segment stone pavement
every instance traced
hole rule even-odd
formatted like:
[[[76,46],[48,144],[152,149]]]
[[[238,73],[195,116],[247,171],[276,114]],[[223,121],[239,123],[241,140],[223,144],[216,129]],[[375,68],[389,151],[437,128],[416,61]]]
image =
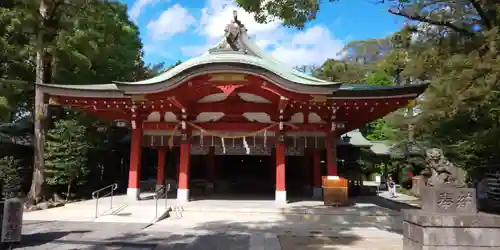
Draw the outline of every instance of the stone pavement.
[[[95,250],[115,250],[119,249],[128,250],[151,250],[155,249],[178,250],[278,250],[298,249],[315,250],[325,249],[356,250],[369,248],[375,250],[390,250],[401,249],[402,241],[401,235],[397,233],[392,233],[373,226],[373,223],[361,224],[350,224],[326,223],[318,221],[297,220],[293,218],[284,218],[278,215],[256,215],[213,214],[209,216],[191,214],[184,218],[175,218],[167,219],[153,225],[134,223],[80,222],[46,221],[25,221],[23,228],[23,241],[20,249],[32,250],[70,250],[74,249]],[[296,249],[295,245],[302,246]]]
[[[20,249],[63,250],[82,249],[91,250],[98,249],[109,250],[158,249],[179,250],[183,249],[196,250],[289,250],[293,249],[320,250],[324,249],[353,250],[369,249],[374,250],[393,250],[402,248],[401,223],[399,210],[407,207],[407,204],[395,202],[376,196],[356,200],[356,206],[344,208],[326,208],[314,203],[301,202],[291,204],[286,208],[278,208],[266,207],[268,202],[249,202],[256,207],[252,207],[247,201],[230,203],[235,207],[219,205],[221,202],[227,205],[227,201],[213,201],[193,202],[183,208],[183,212],[177,217],[174,212],[171,217],[153,224],[147,222],[151,216],[151,211],[144,212],[144,220],[125,220],[117,217],[136,216],[122,211],[108,217],[107,221],[92,219],[93,211],[84,213],[86,209],[91,208],[91,204],[75,204],[76,207],[66,207],[71,211],[66,214],[57,209],[45,214],[49,220],[59,215],[65,218],[57,221],[48,221],[34,220],[43,217],[43,212],[25,217],[23,244]],[[75,221],[73,217],[80,211],[82,221]],[[139,216],[139,210],[135,214]]]
[[[420,207],[420,199],[416,197],[408,195],[402,193],[398,193],[397,192],[396,197],[391,197],[389,191],[382,191],[378,193],[379,196],[385,199],[395,201],[393,202],[397,202],[407,204],[411,206]]]

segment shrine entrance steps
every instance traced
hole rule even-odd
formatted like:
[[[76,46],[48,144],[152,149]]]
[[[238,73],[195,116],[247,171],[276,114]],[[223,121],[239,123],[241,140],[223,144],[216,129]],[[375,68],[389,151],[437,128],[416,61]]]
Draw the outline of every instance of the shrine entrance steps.
[[[244,219],[250,222],[262,222],[264,226],[266,221],[301,228],[315,228],[319,230],[338,227],[342,228],[347,227],[375,228],[385,231],[402,232],[402,223],[400,217],[400,212],[396,209],[381,205],[373,201],[374,197],[360,197],[353,199],[354,205],[347,207],[324,207],[321,201],[301,201],[280,205],[275,204],[274,200],[196,200],[186,203],[181,203],[173,199],[158,199],[158,210],[156,210],[157,201],[151,198],[151,194],[142,194],[143,200],[130,202],[125,195],[114,196],[112,208],[110,198],[99,199],[98,215],[95,219],[95,200],[90,200],[68,204],[62,207],[24,213],[24,220],[48,221],[77,221],[100,222],[120,222],[154,224],[187,223],[203,220],[232,222]],[[166,218],[158,222],[158,218]]]
[[[158,199],[158,207],[156,201],[153,197],[154,193],[141,193],[141,200],[135,201],[130,201],[127,195],[115,195],[111,200],[111,197],[100,198],[98,204],[96,214],[96,200],[87,200],[66,204],[65,206],[43,210],[28,212],[23,213],[23,220],[28,221],[64,221],[87,222],[107,222],[136,223],[151,224],[162,218],[166,217],[168,208],[165,199]]]

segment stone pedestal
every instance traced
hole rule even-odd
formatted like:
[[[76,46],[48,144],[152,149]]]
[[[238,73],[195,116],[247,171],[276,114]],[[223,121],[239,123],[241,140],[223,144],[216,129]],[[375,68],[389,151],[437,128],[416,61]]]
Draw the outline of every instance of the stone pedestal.
[[[468,188],[442,188],[426,187],[422,189],[422,209],[417,209],[403,210],[403,225],[404,245],[403,250],[476,250],[500,249],[500,216],[482,213],[477,213],[475,194],[475,190]]]
[[[13,198],[5,201],[0,201],[0,208],[2,208],[2,212],[0,218],[0,249],[12,249],[13,245],[18,243],[21,241],[22,229],[22,224],[23,212],[24,204],[22,200],[17,198]]]

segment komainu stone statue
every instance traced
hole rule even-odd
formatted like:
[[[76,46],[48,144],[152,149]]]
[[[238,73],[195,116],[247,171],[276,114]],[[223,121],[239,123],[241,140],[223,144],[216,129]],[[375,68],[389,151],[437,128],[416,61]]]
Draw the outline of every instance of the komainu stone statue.
[[[427,181],[427,185],[436,187],[441,186],[464,187],[466,186],[465,178],[467,173],[462,169],[457,167],[447,159],[445,157],[442,150],[438,148],[431,148],[426,151],[426,156],[427,168],[431,173],[431,177]]]

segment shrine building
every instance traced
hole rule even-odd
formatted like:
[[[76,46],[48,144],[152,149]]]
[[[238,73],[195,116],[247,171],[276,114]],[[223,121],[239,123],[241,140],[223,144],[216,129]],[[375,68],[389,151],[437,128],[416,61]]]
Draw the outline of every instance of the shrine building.
[[[188,202],[190,195],[196,195],[194,186],[209,190],[218,190],[226,186],[226,192],[241,190],[240,195],[258,191],[273,196],[277,202],[286,202],[291,191],[310,186],[310,195],[321,196],[321,175],[336,176],[343,174],[338,172],[337,156],[346,140],[341,136],[391,112],[404,107],[425,91],[427,85],[391,86],[376,86],[325,81],[300,72],[268,55],[249,38],[246,28],[236,17],[225,27],[226,34],[222,41],[202,55],[191,59],[153,78],[135,82],[116,82],[105,84],[73,85],[37,85],[51,103],[83,111],[122,126],[128,126],[131,131],[127,195],[133,199],[138,199],[141,186],[141,165],[147,160],[142,157],[143,147],[157,150],[156,164],[157,170],[156,185],[163,186],[166,180],[172,179],[177,189],[177,200]],[[166,168],[166,162],[173,162],[174,167]],[[350,154],[348,146],[343,154]]]

